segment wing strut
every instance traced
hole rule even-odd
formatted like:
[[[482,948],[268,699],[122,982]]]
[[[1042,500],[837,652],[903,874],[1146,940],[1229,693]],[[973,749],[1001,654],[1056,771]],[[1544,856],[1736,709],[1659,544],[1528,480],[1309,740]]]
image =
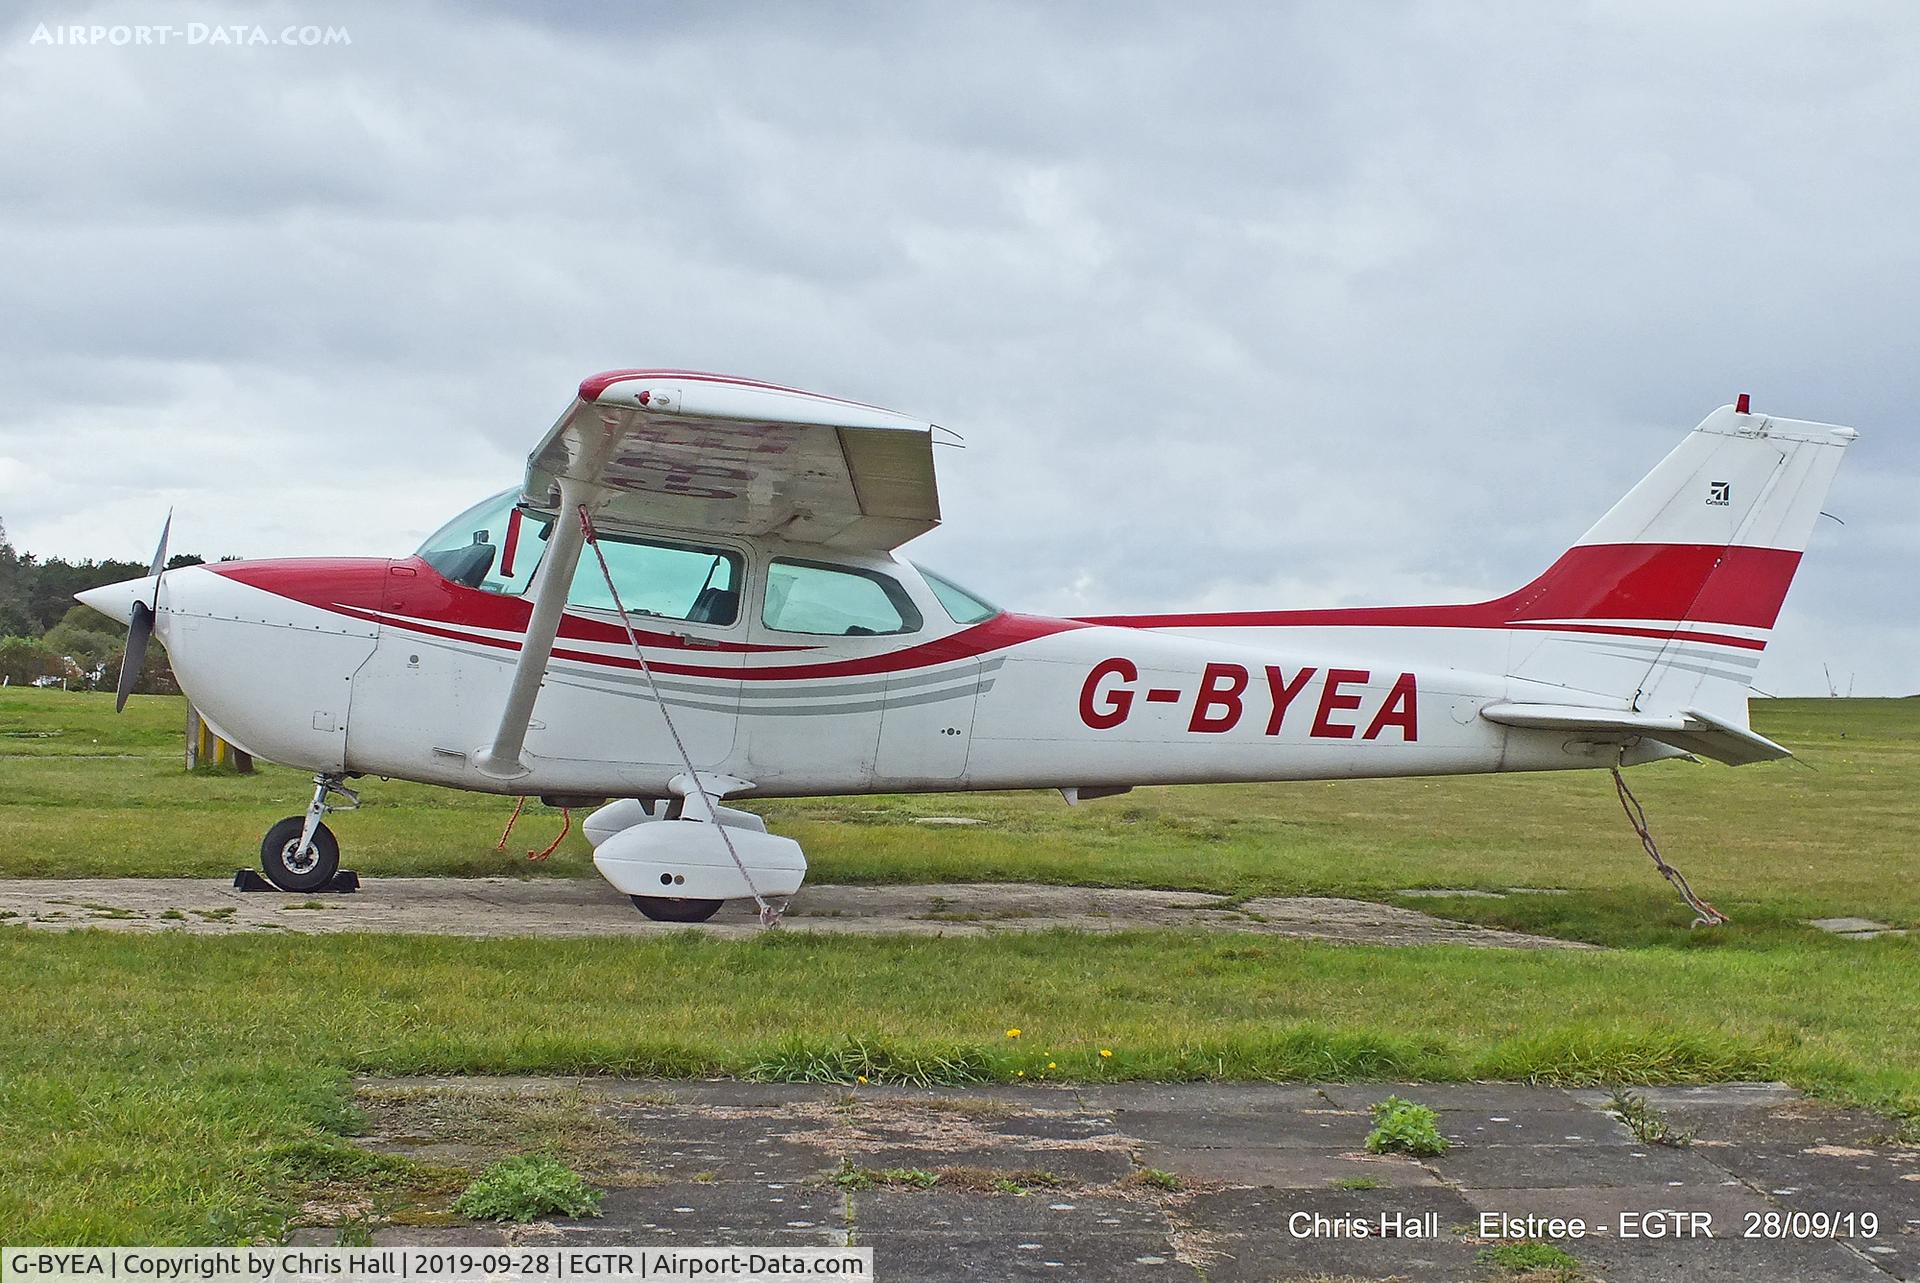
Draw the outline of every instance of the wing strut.
[[[579,523],[557,520],[538,573],[532,611],[493,743],[479,753],[473,763],[482,773],[507,780],[530,773],[521,758],[527,730],[550,657],[583,545],[583,529]],[[589,488],[569,477],[560,478],[561,510],[584,510]]]

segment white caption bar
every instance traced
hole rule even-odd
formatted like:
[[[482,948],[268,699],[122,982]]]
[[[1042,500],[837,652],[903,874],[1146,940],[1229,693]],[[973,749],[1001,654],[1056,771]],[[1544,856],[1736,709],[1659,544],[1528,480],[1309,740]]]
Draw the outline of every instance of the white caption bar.
[[[873,1248],[446,1248],[390,1247],[346,1248],[0,1248],[0,1283],[72,1283],[128,1280],[138,1283],[540,1283],[630,1283],[634,1280],[696,1280],[700,1283],[761,1283],[807,1279],[872,1281]]]

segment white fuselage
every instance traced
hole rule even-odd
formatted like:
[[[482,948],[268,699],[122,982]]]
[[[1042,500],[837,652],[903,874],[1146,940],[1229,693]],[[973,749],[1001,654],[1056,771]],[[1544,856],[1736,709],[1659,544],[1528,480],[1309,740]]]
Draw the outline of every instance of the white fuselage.
[[[1497,726],[1479,713],[1499,701],[1541,698],[1539,684],[1507,676],[1515,636],[1505,629],[1324,624],[1239,628],[1162,619],[1123,625],[1003,614],[973,625],[954,624],[911,564],[881,553],[841,557],[888,573],[911,594],[925,622],[912,636],[799,637],[767,631],[750,608],[731,627],[637,619],[647,659],[690,757],[700,771],[751,782],[743,797],[1430,775],[1606,766],[1619,749],[1562,733]],[[657,797],[684,769],[650,685],[612,612],[569,610],[535,706],[518,777],[503,780],[477,763],[505,699],[528,613],[525,601],[452,585],[419,559],[231,563],[171,571],[163,579],[156,627],[183,687],[221,735],[262,757],[308,770],[379,775],[486,792],[584,797]],[[776,544],[736,540],[749,574],[742,597],[752,603]],[[1532,632],[1524,643],[1584,645],[1582,635]],[[1651,743],[1631,749],[1629,762],[1672,754]]]

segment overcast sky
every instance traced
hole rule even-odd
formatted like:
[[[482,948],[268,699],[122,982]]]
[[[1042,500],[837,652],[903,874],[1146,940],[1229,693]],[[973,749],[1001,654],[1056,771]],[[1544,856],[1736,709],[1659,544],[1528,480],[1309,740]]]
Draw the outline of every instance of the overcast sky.
[[[969,444],[939,453],[946,525],[908,550],[1010,607],[1054,613],[1466,600],[1507,591],[1545,566],[1712,408],[1750,391],[1757,409],[1861,430],[1820,526],[1757,684],[1780,693],[1879,692],[1920,691],[1920,446],[1914,437],[1920,254],[1920,11],[1910,5],[934,4],[72,4],[49,0],[0,21],[0,514],[15,544],[44,554],[145,559],[171,504],[177,550],[254,555],[404,553],[470,500],[518,482],[526,454],[588,372],[638,363],[726,370],[889,405],[953,427]],[[37,31],[76,23],[174,26],[166,45],[48,44]],[[236,47],[193,26],[342,28],[351,43]]]

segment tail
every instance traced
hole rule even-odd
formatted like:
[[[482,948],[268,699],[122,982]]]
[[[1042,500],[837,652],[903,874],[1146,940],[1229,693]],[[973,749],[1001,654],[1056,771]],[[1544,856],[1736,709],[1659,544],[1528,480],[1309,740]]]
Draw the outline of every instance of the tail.
[[[1527,586],[1489,605],[1503,610],[1515,638],[1508,675],[1543,686],[1565,688],[1573,705],[1592,705],[1594,695],[1615,706],[1624,699],[1640,722],[1694,721],[1748,741],[1747,761],[1785,753],[1748,731],[1747,692],[1853,429],[1750,413],[1746,396],[1713,412],[1550,568]],[[1528,698],[1549,699],[1553,694],[1535,687]]]

